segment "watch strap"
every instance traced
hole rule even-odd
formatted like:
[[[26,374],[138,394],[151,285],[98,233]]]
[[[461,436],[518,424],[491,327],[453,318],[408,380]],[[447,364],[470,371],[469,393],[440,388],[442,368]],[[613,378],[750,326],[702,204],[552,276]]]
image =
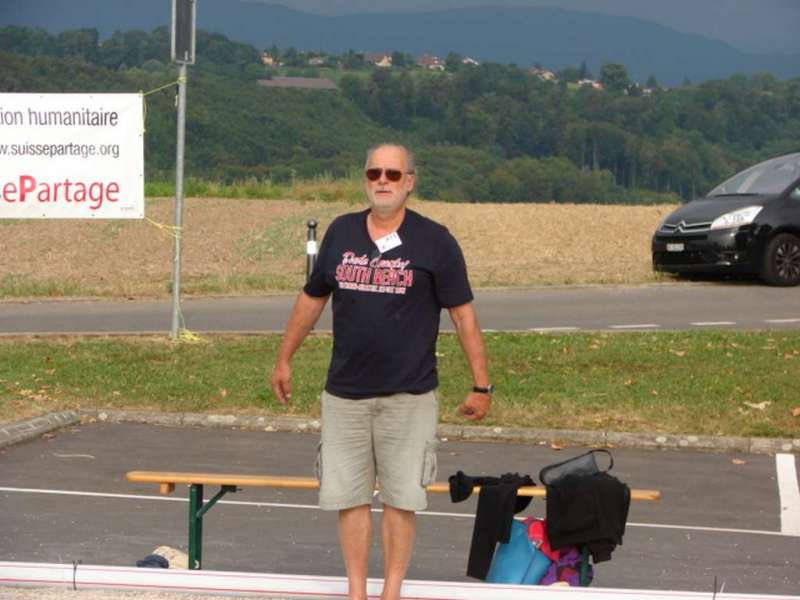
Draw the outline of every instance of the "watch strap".
[[[495,386],[493,384],[489,384],[489,385],[485,387],[479,386],[473,386],[472,391],[478,393],[488,394],[492,394],[495,390]]]

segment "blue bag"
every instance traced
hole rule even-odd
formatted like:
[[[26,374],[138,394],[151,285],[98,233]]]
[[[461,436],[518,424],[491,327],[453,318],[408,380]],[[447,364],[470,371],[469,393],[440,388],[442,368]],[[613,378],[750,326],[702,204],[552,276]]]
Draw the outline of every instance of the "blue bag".
[[[527,528],[524,524],[515,519],[512,523],[511,535],[508,543],[499,543],[495,553],[486,580],[491,583],[505,583],[534,585],[538,583],[547,571],[552,561],[543,553],[535,547],[528,537]]]

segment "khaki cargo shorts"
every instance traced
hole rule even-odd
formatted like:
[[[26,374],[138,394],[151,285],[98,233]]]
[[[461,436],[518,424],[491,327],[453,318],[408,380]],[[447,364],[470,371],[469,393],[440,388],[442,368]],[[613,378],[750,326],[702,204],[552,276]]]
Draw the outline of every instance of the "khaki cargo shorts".
[[[436,479],[436,428],[438,421],[438,399],[435,391],[418,395],[402,393],[388,396],[354,400],[341,398],[323,391],[322,398],[322,434],[317,456],[316,474],[320,482],[319,506],[324,510],[341,510],[371,503],[377,483],[380,502],[396,508],[411,511],[424,510],[427,506],[425,486]]]

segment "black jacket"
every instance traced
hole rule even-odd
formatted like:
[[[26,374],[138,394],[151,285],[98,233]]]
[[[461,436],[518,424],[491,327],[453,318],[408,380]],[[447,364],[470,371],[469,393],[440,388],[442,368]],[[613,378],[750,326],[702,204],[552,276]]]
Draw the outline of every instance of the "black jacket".
[[[461,470],[449,478],[451,501],[456,502],[463,501],[471,495],[474,486],[481,485],[468,563],[467,575],[484,581],[488,573],[497,542],[509,542],[513,515],[523,510],[531,503],[532,497],[516,496],[519,487],[536,485],[529,475],[520,475],[516,473],[506,473],[499,477],[471,476],[465,475]]]
[[[607,473],[598,473],[593,475],[567,476],[555,483],[547,486],[546,510],[547,532],[550,545],[554,550],[566,546],[588,544],[594,563],[610,560],[612,551],[622,543],[630,502],[630,490],[627,485]]]

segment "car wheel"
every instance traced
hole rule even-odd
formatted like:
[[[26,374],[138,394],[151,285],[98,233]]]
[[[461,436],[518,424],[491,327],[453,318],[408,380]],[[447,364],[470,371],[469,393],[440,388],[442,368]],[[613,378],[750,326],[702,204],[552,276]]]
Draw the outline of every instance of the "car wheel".
[[[800,238],[791,234],[783,233],[775,236],[768,244],[764,255],[761,276],[766,283],[777,286],[792,286],[800,284]]]

